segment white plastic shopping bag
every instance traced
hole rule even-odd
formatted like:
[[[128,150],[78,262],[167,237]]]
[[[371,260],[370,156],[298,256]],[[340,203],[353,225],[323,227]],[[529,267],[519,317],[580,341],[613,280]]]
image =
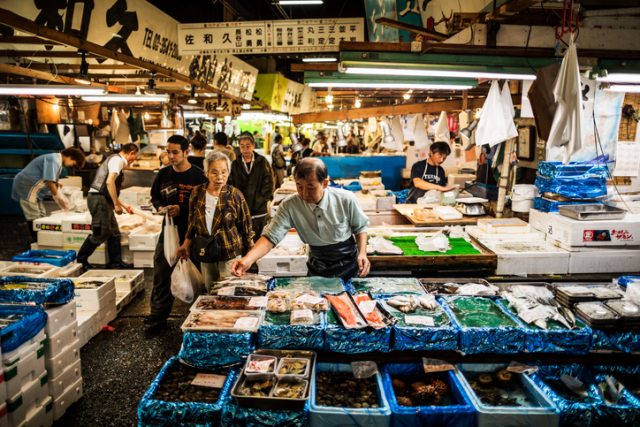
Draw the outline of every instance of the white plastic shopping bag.
[[[174,297],[186,303],[191,303],[194,301],[196,293],[194,290],[195,286],[192,281],[190,268],[187,260],[180,259],[173,271],[171,277],[171,292]]]
[[[168,214],[165,216],[164,235],[164,251],[165,257],[167,261],[170,266],[174,266],[178,260],[177,252],[179,247],[179,238],[177,226],[173,224],[173,220]]]

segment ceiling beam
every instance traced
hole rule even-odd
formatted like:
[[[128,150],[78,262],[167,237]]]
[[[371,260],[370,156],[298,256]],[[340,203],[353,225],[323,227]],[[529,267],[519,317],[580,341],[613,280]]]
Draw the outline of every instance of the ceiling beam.
[[[52,41],[37,37],[31,36],[0,36],[0,43],[17,44],[33,44],[40,45],[45,44],[54,45],[58,45],[58,43]]]
[[[77,51],[59,51],[61,50],[53,51],[40,51],[32,52],[34,51],[12,50],[6,49],[4,50],[0,50],[0,57],[19,58],[79,58]],[[95,58],[98,56],[88,53],[86,57]]]
[[[140,68],[131,65],[123,64],[90,64],[90,72],[94,70],[137,70]],[[71,69],[75,70],[80,68],[80,64],[56,63],[55,66],[58,69],[64,69],[66,70]],[[29,68],[33,69],[44,70],[50,70],[53,64],[32,63]]]
[[[338,62],[332,63],[292,63],[290,67],[290,71],[293,72],[316,71],[325,71],[338,72]]]
[[[79,38],[74,36],[39,25],[34,22],[6,9],[0,8],[0,23],[14,28],[46,39],[55,41],[78,49],[82,49],[93,54],[118,61],[144,69],[191,84],[196,85],[212,93],[218,93],[227,98],[239,101],[245,101],[240,98],[219,90],[219,89],[164,67],[117,52],[100,45]]]
[[[449,38],[451,36],[434,31],[429,30],[423,27],[418,26],[405,23],[399,21],[384,17],[380,17],[374,21],[378,24],[383,25],[401,30],[408,31],[415,34],[419,34],[437,41],[443,41]]]

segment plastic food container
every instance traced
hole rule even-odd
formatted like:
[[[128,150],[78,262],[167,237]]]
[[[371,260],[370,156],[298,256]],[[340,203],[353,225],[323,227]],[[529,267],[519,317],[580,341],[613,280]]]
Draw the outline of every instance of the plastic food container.
[[[277,357],[264,355],[250,354],[244,367],[244,374],[248,377],[255,377],[253,378],[271,376],[275,374],[278,361]]]
[[[310,370],[310,359],[304,358],[281,358],[278,364],[276,371],[276,375],[280,378],[284,379],[291,378],[295,378],[299,379],[308,377]]]

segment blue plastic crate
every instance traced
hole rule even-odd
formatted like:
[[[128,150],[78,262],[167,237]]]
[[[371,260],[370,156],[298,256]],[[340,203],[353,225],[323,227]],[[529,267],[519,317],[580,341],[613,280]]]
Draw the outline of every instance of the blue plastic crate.
[[[454,372],[444,372],[439,375],[447,384],[454,400],[454,404],[447,406],[421,406],[411,407],[399,405],[392,384],[392,377],[410,377],[414,380],[418,380],[425,376],[423,366],[417,363],[406,363],[402,364],[387,364],[382,366],[381,370],[383,386],[391,411],[391,427],[435,426],[470,427],[476,426],[476,412],[470,399],[464,390]]]
[[[455,298],[466,298],[455,296],[448,296],[444,297],[440,297],[439,301],[449,316],[456,327],[460,329],[459,350],[467,354],[491,353],[502,354],[510,354],[523,352],[525,347],[525,331],[515,319],[501,306],[489,299],[492,303],[515,323],[515,326],[499,327],[463,327],[458,320],[448,304],[448,302]]]
[[[74,296],[74,283],[69,279],[57,279],[35,278],[19,276],[0,277],[0,302],[11,303],[59,304],[65,304],[71,301]]]
[[[253,408],[247,408],[237,405],[235,402],[231,401],[225,405],[222,416],[221,426],[228,427],[303,427],[309,426],[309,404],[307,403],[303,411],[281,410],[272,410]]]
[[[141,399],[138,406],[138,425],[147,427],[152,426],[219,426],[223,407],[230,401],[230,391],[237,377],[238,369],[230,369],[217,400],[214,404],[200,402],[172,402],[160,400],[155,396],[160,384],[167,373],[174,365],[180,363],[178,357],[173,357],[166,362]]]
[[[76,259],[76,250],[28,250],[15,256],[11,259],[15,262],[40,263],[45,263],[60,267],[66,266]]]
[[[324,348],[324,332],[326,325],[326,314],[323,312],[318,313],[319,321],[318,325],[283,325],[273,324],[268,321],[270,315],[268,312],[258,331],[258,335],[257,339],[259,348],[279,349],[301,349],[320,350]]]
[[[321,406],[316,403],[316,375],[320,372],[352,372],[351,365],[344,363],[317,363],[315,373],[316,374],[312,377],[310,399],[310,427],[325,427],[329,426],[354,427],[366,426],[371,427],[389,427],[391,419],[391,413],[389,405],[382,382],[382,377],[380,373],[375,374],[378,385],[377,392],[379,408],[353,408],[331,407]]]
[[[371,351],[389,352],[391,345],[391,338],[392,328],[388,327],[377,329],[373,329],[369,327],[361,329],[346,329],[337,321],[333,312],[328,310],[327,315],[327,322],[324,337],[324,349],[328,351],[351,354],[373,352]]]
[[[0,304],[0,318],[9,318],[15,315],[19,320],[0,328],[0,347],[3,353],[7,353],[16,349],[29,340],[34,337],[46,326],[47,320],[47,314],[41,305],[14,305]]]
[[[255,334],[249,332],[239,333],[207,332],[193,332],[187,331],[183,333],[183,339],[181,348],[178,357],[186,363],[199,368],[206,368],[213,369],[218,367],[240,362],[255,349]]]

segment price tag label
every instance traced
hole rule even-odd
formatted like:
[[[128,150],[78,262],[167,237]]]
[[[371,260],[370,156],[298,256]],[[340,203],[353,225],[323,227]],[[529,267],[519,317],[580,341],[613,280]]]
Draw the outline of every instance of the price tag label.
[[[268,297],[266,296],[261,296],[257,297],[251,297],[248,304],[249,307],[257,307],[261,308],[262,307],[266,307]]]
[[[251,331],[255,330],[258,324],[258,320],[260,320],[256,317],[242,317],[237,319],[234,325],[234,329]]]
[[[300,309],[298,310],[292,310],[290,314],[290,324],[306,324],[313,323],[313,312],[309,309]]]
[[[351,362],[352,370],[354,378],[361,379],[369,378],[378,373],[377,364],[372,361],[355,361]]]
[[[373,300],[369,300],[367,301],[363,301],[358,304],[358,307],[364,316],[374,311],[376,307],[377,302]]]
[[[226,296],[234,296],[235,292],[235,286],[225,286],[227,287],[219,288],[217,291],[217,295]]]
[[[410,324],[421,325],[431,327],[435,326],[434,320],[433,317],[429,316],[419,315],[405,315],[404,319],[406,324]]]
[[[422,357],[423,365],[424,373],[440,372],[452,371],[456,368],[448,362],[438,359],[428,358]]]
[[[213,388],[222,388],[227,377],[223,375],[213,374],[198,373],[192,381],[190,385],[199,386]]]

